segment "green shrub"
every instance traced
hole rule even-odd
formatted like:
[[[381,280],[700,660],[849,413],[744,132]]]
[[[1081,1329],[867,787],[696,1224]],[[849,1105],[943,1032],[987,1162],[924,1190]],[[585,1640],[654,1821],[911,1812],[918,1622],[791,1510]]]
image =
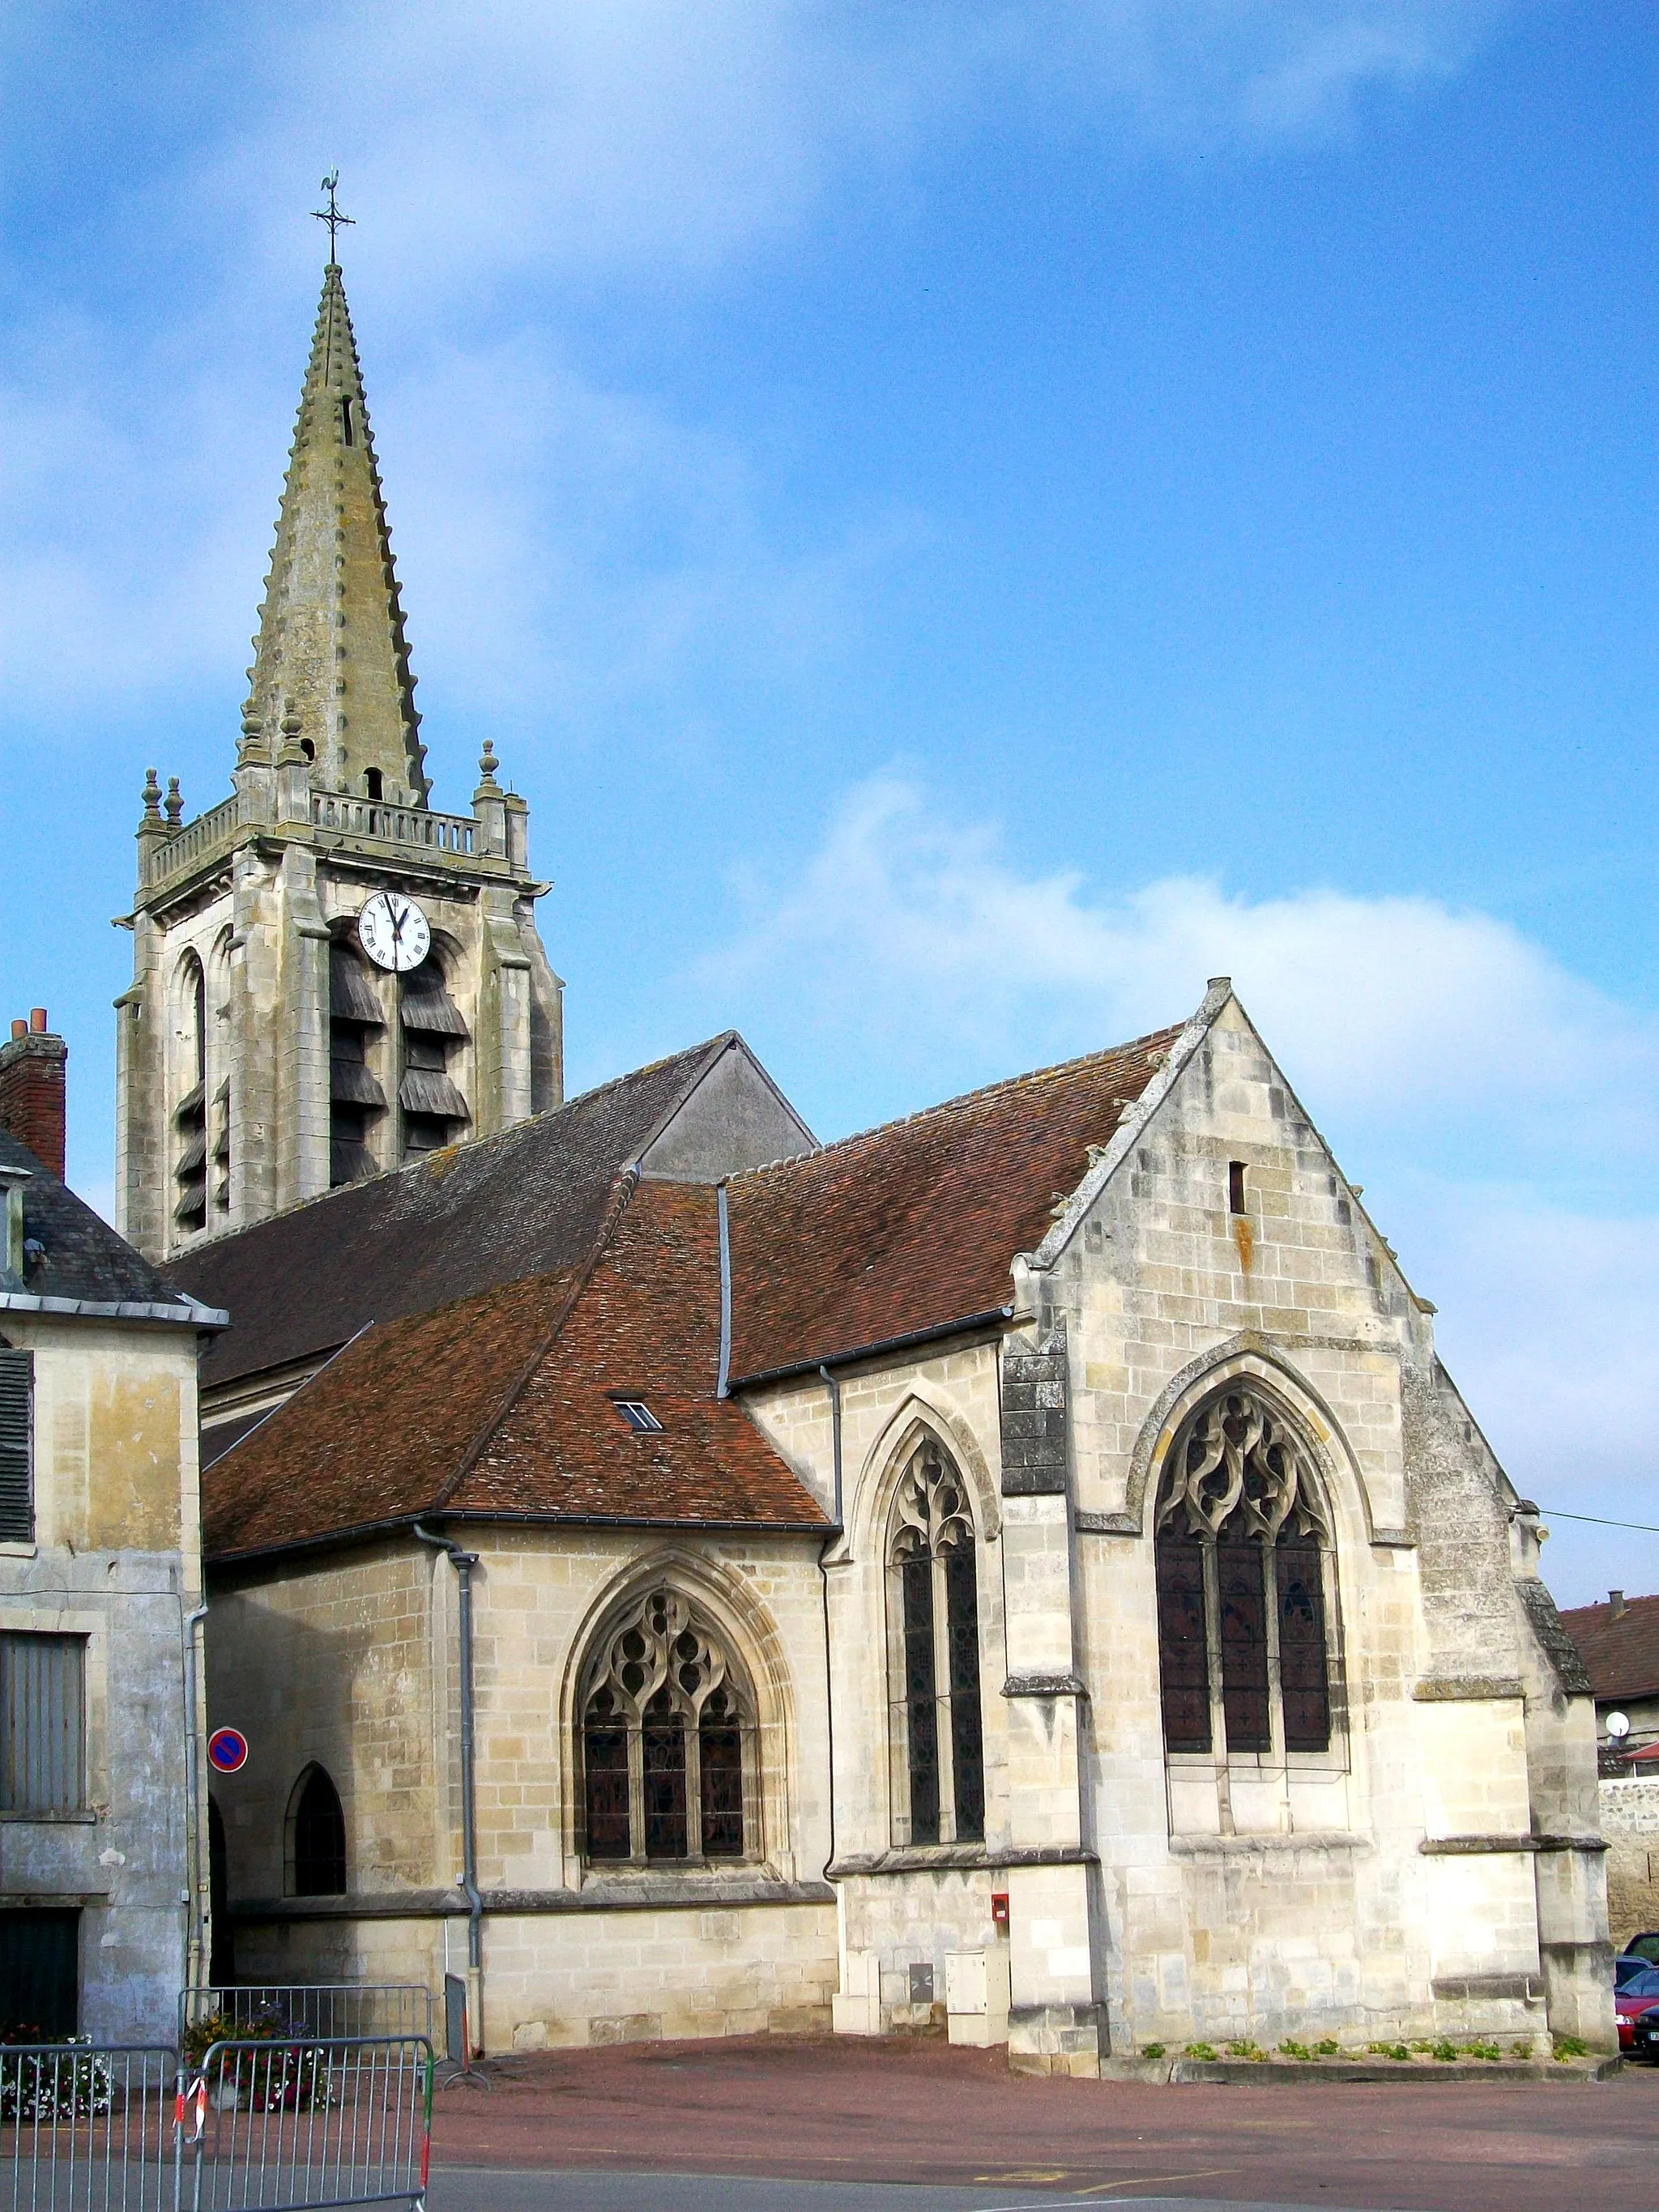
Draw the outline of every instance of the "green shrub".
[[[1372,2042],[1366,2045],[1369,2054],[1401,2062],[1408,2061],[1411,2056],[1410,2049],[1403,2043]]]
[[[1485,2061],[1498,2061],[1502,2059],[1503,2054],[1501,2048],[1496,2042],[1482,2040],[1471,2043],[1467,2048],[1466,2056]]]
[[[1457,2060],[1460,2055],[1457,2046],[1449,2040],[1443,2038],[1431,2045],[1431,2054],[1437,2063],[1452,2063]]]
[[[1309,2046],[1293,2039],[1285,2039],[1277,2047],[1279,2055],[1297,2061],[1306,2062],[1313,2060],[1314,2052]]]
[[[1157,2060],[1165,2056],[1166,2047],[1161,2043],[1154,2042],[1143,2046],[1140,2056],[1147,2060]]]
[[[1250,2063],[1264,2061],[1267,2055],[1252,2039],[1245,2038],[1230,2041],[1226,2046],[1228,2054],[1234,2058]]]
[[[1189,2058],[1205,2062],[1215,2062],[1218,2055],[1214,2046],[1206,2042],[1194,2042],[1186,2045],[1183,2055]]]
[[[1564,2062],[1588,2055],[1589,2046],[1585,2041],[1575,2036],[1558,2033],[1553,2040],[1555,2060]]]
[[[1322,2057],[1340,2056],[1340,2045],[1335,2039],[1323,2039],[1312,2046],[1314,2056]]]
[[[1511,2056],[1516,2058],[1527,2058],[1532,2055],[1532,2045],[1528,2039],[1517,2039],[1511,2045]]]

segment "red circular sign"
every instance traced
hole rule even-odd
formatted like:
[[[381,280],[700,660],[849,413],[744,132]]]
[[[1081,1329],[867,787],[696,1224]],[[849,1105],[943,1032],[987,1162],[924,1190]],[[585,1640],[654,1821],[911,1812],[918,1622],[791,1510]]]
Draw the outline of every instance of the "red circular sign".
[[[245,1765],[248,1758],[249,1749],[246,1739],[239,1730],[229,1727],[218,1729],[210,1737],[207,1748],[210,1762],[216,1771],[223,1774],[235,1773]]]

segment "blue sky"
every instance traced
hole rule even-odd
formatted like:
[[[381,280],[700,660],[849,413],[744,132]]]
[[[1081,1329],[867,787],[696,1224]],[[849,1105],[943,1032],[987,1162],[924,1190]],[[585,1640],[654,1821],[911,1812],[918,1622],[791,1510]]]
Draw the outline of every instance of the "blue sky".
[[[339,164],[346,271],[392,514],[438,805],[465,808],[485,736],[530,802],[549,950],[566,980],[572,1087],[735,1023],[823,1135],[1180,1017],[1226,970],[1439,1318],[1442,1349],[1515,1477],[1549,1508],[1659,1524],[1651,1429],[1659,1365],[1659,939],[1652,883],[1656,651],[1656,34],[1644,1],[1447,0],[732,0],[115,8],[15,0],[0,26],[0,741],[13,828],[0,875],[12,1007],[45,1001],[72,1043],[72,1175],[108,1202],[112,1034],[143,769],[180,775],[191,813],[222,796],[322,260],[316,179]],[[1546,1560],[1563,1600],[1659,1587],[1659,1539],[1556,1521]]]

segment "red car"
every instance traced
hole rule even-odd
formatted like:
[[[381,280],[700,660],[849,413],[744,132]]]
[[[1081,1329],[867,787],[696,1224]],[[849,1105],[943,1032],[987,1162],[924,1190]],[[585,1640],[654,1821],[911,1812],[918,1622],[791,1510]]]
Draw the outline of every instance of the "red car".
[[[1648,1967],[1632,1976],[1616,1991],[1614,2000],[1620,2051],[1650,2057],[1659,2057],[1659,1967]]]

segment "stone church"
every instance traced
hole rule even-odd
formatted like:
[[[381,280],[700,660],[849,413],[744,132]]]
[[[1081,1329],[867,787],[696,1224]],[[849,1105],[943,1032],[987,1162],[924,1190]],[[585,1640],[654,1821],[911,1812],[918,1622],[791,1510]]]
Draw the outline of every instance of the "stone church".
[[[1083,2074],[1194,2039],[1613,2037],[1592,1700],[1537,1568],[1541,1537],[1435,1352],[1432,1319],[1224,977],[1161,1031],[823,1146],[732,1032],[563,1101],[559,986],[538,940],[525,808],[485,763],[470,816],[434,811],[369,421],[338,268],[327,269],[228,800],[189,823],[152,777],[140,830],[133,988],[120,1003],[122,1225],[197,1300],[230,1314],[201,1367],[210,1716],[248,1735],[248,1765],[214,1784],[218,1955],[245,1978],[466,1979],[475,2041],[490,2050],[821,2026],[857,2034],[947,2024],[1028,2068]]]

